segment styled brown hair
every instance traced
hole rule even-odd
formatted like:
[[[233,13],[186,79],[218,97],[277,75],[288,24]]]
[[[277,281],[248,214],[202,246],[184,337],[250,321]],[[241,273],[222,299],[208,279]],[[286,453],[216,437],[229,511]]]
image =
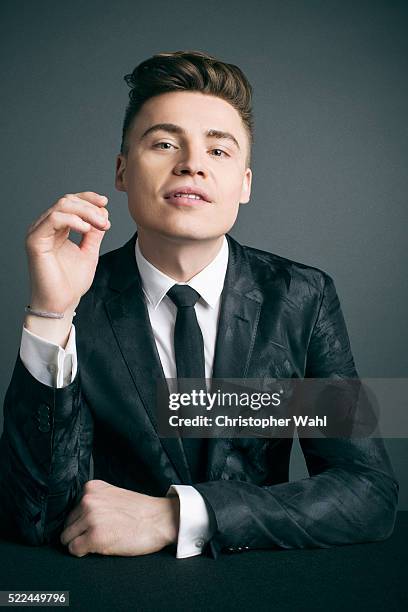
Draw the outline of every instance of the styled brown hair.
[[[248,80],[240,68],[235,65],[223,62],[216,58],[200,51],[178,51],[157,54],[139,64],[130,74],[125,75],[124,79],[131,90],[129,94],[129,102],[126,109],[122,132],[121,154],[127,155],[128,149],[127,137],[133,120],[145,102],[152,97],[168,92],[183,91],[196,91],[221,98],[231,104],[238,112],[242,120],[248,136],[249,143],[248,166],[253,139],[252,88]]]

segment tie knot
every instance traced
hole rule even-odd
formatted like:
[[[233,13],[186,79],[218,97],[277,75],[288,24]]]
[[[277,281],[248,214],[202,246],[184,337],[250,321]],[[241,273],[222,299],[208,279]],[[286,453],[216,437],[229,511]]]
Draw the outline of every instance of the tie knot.
[[[175,284],[169,290],[167,294],[173,302],[178,308],[193,307],[200,297],[199,293],[191,287],[187,285],[181,285]]]

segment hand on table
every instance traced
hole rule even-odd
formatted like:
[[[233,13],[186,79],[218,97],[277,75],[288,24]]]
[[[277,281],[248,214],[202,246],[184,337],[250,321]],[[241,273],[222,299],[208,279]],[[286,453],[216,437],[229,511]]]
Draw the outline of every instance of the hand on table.
[[[91,480],[85,484],[81,501],[70,513],[66,520],[64,529],[60,537],[62,544],[67,545],[70,553],[75,556],[81,557],[89,553],[97,553],[105,555],[134,556],[152,553],[160,550],[166,546],[177,541],[179,521],[179,497],[165,498],[154,497],[114,486],[102,480]]]

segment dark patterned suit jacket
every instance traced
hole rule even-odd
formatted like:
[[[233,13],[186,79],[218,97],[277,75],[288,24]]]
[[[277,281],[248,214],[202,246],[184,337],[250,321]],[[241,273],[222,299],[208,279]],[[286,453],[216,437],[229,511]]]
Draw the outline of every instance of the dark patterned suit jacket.
[[[32,545],[57,541],[66,515],[79,500],[83,485],[89,478],[91,452],[94,460],[94,477],[124,488],[163,497],[171,483],[193,484],[180,439],[158,438],[155,408],[156,380],[164,377],[148,316],[134,253],[136,234],[122,247],[101,256],[92,286],[81,300],[75,320],[79,369],[74,381],[63,389],[54,389],[33,379],[18,355],[4,404],[4,430],[0,443],[0,510],[3,529]],[[194,483],[208,506],[215,530],[206,551],[216,558],[220,551],[237,551],[253,548],[283,549],[321,547],[385,539],[391,534],[395,518],[398,488],[382,439],[310,438],[300,440],[310,477],[294,482],[287,482],[292,439],[222,439],[209,440],[206,482]],[[213,378],[251,378],[352,378],[357,376],[346,329],[333,281],[325,272],[264,251],[243,246],[227,234],[230,255],[222,297],[214,365]]]

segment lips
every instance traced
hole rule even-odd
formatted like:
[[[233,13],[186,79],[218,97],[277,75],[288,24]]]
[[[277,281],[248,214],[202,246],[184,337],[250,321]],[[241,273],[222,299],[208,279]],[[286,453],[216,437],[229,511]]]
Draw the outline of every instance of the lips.
[[[188,203],[198,203],[203,202],[211,203],[211,199],[209,195],[202,189],[194,186],[190,186],[184,185],[175,188],[164,195],[164,198],[173,201],[171,202]]]

